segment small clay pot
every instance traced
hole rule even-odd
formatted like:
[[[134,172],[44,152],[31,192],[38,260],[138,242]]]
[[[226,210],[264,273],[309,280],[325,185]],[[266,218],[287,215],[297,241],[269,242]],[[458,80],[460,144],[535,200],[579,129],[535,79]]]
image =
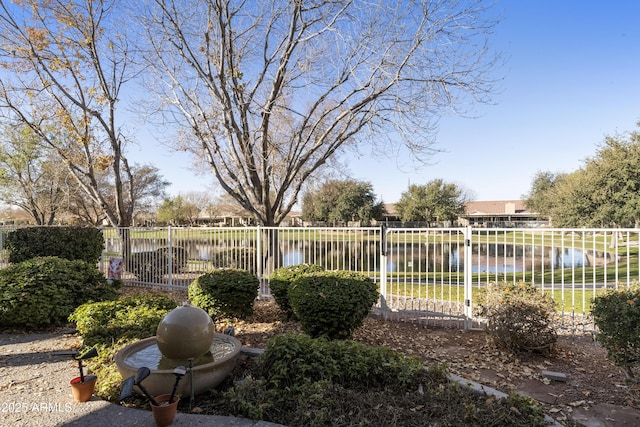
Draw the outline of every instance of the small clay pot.
[[[84,376],[84,382],[81,381],[81,377],[73,378],[70,383],[75,402],[85,402],[91,399],[94,391],[97,378],[98,377],[94,375]]]
[[[150,404],[157,427],[165,427],[171,425],[175,418],[177,411],[177,407],[179,400],[179,396],[174,396],[174,401],[169,404],[170,394],[165,394],[154,397],[159,406]]]

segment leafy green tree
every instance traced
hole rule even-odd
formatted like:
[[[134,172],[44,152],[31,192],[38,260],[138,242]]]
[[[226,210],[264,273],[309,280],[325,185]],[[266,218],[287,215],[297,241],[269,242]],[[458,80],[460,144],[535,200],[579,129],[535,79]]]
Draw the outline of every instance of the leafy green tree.
[[[352,180],[332,180],[325,183],[315,191],[309,191],[303,195],[302,218],[306,221],[320,221],[337,222],[360,221],[367,224],[374,219],[381,219],[384,212],[384,206],[382,202],[376,202],[377,198],[370,183]]]
[[[597,209],[591,222],[600,226],[625,227],[633,227],[639,224],[640,215],[640,130],[620,135],[608,136],[593,158],[587,160],[585,170],[593,175],[592,197],[597,204]]]
[[[563,227],[634,227],[640,223],[640,151],[640,132],[634,131],[619,135],[607,137],[594,156],[586,160],[581,168],[557,180],[544,199],[547,206],[551,206],[549,216],[554,226]]]
[[[584,169],[579,169],[563,178],[554,189],[553,194],[553,205],[551,209],[550,218],[553,225],[557,227],[584,227],[593,225],[591,221],[595,214],[597,207],[592,196],[593,183],[588,171]]]
[[[402,193],[400,199],[396,204],[396,210],[403,221],[455,221],[464,211],[464,207],[468,198],[463,189],[454,183],[447,183],[440,179],[429,181],[426,185],[411,184],[406,191]]]
[[[565,178],[567,174],[561,173],[554,173],[546,171],[538,171],[534,178],[529,193],[523,196],[526,208],[531,211],[544,216],[550,217],[556,199],[555,191],[561,180]]]

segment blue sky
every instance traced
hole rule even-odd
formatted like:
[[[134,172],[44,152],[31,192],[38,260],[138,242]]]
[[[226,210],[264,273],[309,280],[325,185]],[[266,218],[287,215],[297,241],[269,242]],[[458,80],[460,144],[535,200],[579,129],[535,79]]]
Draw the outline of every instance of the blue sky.
[[[580,167],[585,158],[593,155],[606,136],[633,130],[640,119],[640,2],[633,0],[502,0],[496,6],[503,16],[490,43],[505,55],[506,63],[496,72],[496,76],[504,76],[493,105],[479,106],[474,111],[476,118],[448,117],[441,119],[435,146],[442,151],[433,157],[430,165],[417,169],[408,158],[374,159],[367,155],[348,159],[351,177],[369,182],[386,203],[395,203],[409,184],[424,184],[433,179],[455,182],[474,193],[476,200],[518,199],[529,190],[531,182],[537,171],[570,172]],[[191,167],[192,159],[184,153],[175,153],[157,146],[150,153],[148,142],[141,141],[140,147],[131,147],[130,156],[137,162],[155,164],[172,184],[168,192],[175,194],[191,191],[216,190],[211,177],[197,176]]]

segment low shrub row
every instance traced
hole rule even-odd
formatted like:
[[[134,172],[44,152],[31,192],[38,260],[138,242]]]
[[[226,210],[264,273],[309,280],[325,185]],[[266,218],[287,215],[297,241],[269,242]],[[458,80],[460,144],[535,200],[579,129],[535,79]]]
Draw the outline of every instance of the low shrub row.
[[[177,306],[176,302],[168,297],[158,294],[141,295],[124,297],[116,300],[90,303],[86,303],[77,307],[69,317],[69,320],[76,323],[78,332],[82,335],[84,345],[89,346],[112,343],[122,340],[129,340],[145,338],[155,335],[159,323],[166,314]]]
[[[446,368],[440,365],[424,369],[420,359],[403,355],[386,347],[370,346],[347,340],[312,339],[309,335],[288,333],[271,339],[262,355],[244,371],[244,375],[234,377],[230,388],[212,389],[208,395],[196,397],[199,402],[207,401],[206,408],[216,407],[217,413],[271,421],[287,425],[321,426],[326,425],[402,425],[413,426],[429,424],[450,425],[492,425],[537,426],[545,425],[543,412],[532,400],[515,394],[506,399],[488,401],[485,396],[468,391],[449,381]],[[91,337],[102,337],[96,343],[100,357],[89,361],[89,369],[100,378],[96,390],[99,396],[114,401],[118,400],[122,381],[113,362],[114,355],[132,340],[145,338],[154,332],[150,329],[136,328],[127,335],[131,317],[145,316],[149,312],[163,312],[176,304],[166,298],[150,295],[123,298],[116,302],[87,304],[78,308],[72,315],[86,344],[92,343]],[[501,423],[494,424],[497,417]]]
[[[109,283],[98,269],[97,264],[104,247],[104,241],[101,231],[95,228],[73,227],[28,227],[14,230],[7,235],[3,242],[3,248],[8,252],[8,259],[11,265],[0,270],[0,326],[13,326],[35,328],[65,323],[67,318],[76,307],[89,301],[101,301],[114,299],[119,282]]]

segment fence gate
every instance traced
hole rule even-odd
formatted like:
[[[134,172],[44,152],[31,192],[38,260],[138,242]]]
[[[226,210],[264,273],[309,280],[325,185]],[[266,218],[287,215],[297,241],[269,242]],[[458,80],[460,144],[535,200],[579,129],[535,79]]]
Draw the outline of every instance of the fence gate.
[[[471,235],[470,228],[444,228],[428,229],[395,228],[383,230],[382,236],[380,270],[381,312],[385,318],[400,319],[426,324],[469,329],[473,327],[472,318],[472,293],[471,266],[465,266],[471,259]]]

